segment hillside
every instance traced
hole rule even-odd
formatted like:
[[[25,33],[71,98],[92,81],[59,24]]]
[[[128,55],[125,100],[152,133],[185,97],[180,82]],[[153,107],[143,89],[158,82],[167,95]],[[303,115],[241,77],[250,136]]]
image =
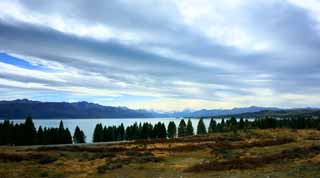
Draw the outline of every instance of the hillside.
[[[133,110],[125,107],[121,107],[103,106],[102,105],[85,102],[77,102],[73,103],[61,102],[45,102],[33,101],[25,99],[21,100],[5,101],[0,101],[0,118],[7,119],[20,119],[30,115],[34,118],[47,118],[45,119],[54,118],[138,118],[153,117],[152,113],[140,110]]]
[[[285,178],[300,177],[319,177],[320,169],[320,147],[319,143],[320,131],[313,130],[268,129],[264,130],[257,129],[235,133],[231,132],[172,139],[139,140],[131,142],[90,144],[86,145],[18,147],[0,147],[0,177],[13,178],[82,178],[112,178],[119,177],[142,178],[210,178],[214,177],[227,178],[250,178],[254,177],[258,178],[277,177]]]
[[[218,116],[234,114],[248,113],[269,110],[275,111],[280,110],[279,108],[263,107],[257,107],[255,106],[239,108],[227,109],[203,109],[194,111],[188,110],[173,112],[160,112],[140,109],[138,110],[131,109],[124,107],[105,106],[93,103],[85,102],[86,101],[69,103],[67,102],[46,102],[34,101],[26,99],[17,99],[19,100],[5,101],[0,101],[0,119],[20,119],[24,118],[30,114],[33,118],[43,119],[58,118],[135,118],[176,117],[203,117]]]
[[[232,115],[246,113],[250,113],[259,112],[267,110],[274,111],[281,110],[280,108],[270,107],[263,107],[252,106],[248,107],[239,108],[225,109],[204,109],[188,113],[186,113],[182,116],[187,117],[208,117],[215,116]]]
[[[305,109],[289,109],[283,110],[265,110],[257,112],[244,113],[236,114],[222,115],[212,116],[215,117],[233,117],[242,118],[240,117],[247,118],[254,118],[267,117],[265,116],[272,117],[284,118],[301,117],[320,117],[320,109],[315,109],[307,108]]]

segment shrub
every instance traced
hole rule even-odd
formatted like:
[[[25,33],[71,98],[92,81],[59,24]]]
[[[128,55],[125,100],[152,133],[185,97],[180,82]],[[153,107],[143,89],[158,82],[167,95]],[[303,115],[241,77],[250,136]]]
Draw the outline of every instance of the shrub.
[[[47,155],[49,156],[45,156],[41,158],[40,158],[38,162],[41,164],[48,164],[56,161],[57,159],[57,157],[51,156]]]
[[[115,157],[115,153],[107,152],[103,153],[99,153],[95,154],[95,157],[98,158],[114,157]]]
[[[42,177],[48,177],[48,175],[49,175],[47,171],[43,172],[39,175]]]
[[[97,167],[97,172],[101,174],[106,172],[108,170],[112,170],[117,169],[122,167],[122,165],[121,160],[113,160],[115,161],[110,161],[105,163],[105,164],[102,165]]]

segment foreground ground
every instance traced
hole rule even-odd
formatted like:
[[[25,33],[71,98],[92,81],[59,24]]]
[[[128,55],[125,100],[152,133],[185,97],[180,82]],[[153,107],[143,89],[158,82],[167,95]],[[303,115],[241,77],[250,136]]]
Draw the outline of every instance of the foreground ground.
[[[306,177],[308,178],[319,177],[320,173],[320,131],[314,130],[301,130],[274,129],[270,130],[255,130],[243,131],[235,133],[218,133],[202,136],[197,136],[180,139],[164,140],[139,141],[132,143],[125,143],[102,145],[92,145],[49,147],[0,147],[0,178],[37,178],[41,177],[56,178],[137,178],[204,178],[208,177],[231,178],[241,178],[260,177],[267,178]]]

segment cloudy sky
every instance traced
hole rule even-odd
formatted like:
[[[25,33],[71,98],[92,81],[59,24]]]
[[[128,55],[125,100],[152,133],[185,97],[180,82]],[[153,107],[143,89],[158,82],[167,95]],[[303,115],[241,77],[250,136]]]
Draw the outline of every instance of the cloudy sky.
[[[48,1],[40,0],[0,0],[0,100],[10,100],[20,98],[44,101],[87,101],[108,105],[161,110],[166,111],[186,109],[213,108],[229,108],[255,105],[262,106],[293,107],[320,106],[320,2],[316,0],[226,0],[222,1],[208,0],[107,0],[94,1],[80,0],[71,1],[61,0]]]

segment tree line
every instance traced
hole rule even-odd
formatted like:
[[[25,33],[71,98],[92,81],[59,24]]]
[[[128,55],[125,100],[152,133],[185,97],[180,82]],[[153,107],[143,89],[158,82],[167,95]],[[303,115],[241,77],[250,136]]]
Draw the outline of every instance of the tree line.
[[[211,118],[209,124],[208,128],[205,126],[204,119],[200,118],[197,125],[197,130],[195,134],[194,128],[190,119],[187,120],[187,123],[183,118],[179,123],[177,127],[174,121],[169,122],[168,127],[165,126],[164,123],[158,122],[154,126],[150,123],[147,122],[143,123],[135,123],[131,125],[126,128],[124,128],[123,124],[117,127],[115,126],[103,127],[101,123],[96,125],[94,132],[93,138],[93,142],[115,141],[124,140],[150,139],[155,138],[171,138],[191,136],[217,132],[237,132],[238,130],[257,129],[282,128],[300,129],[311,128],[316,129],[320,129],[320,119],[306,118],[298,118],[278,119],[270,117],[260,118],[255,119],[250,121],[247,119],[241,118],[237,120],[235,117],[227,118],[229,119],[222,118],[221,122],[218,123],[215,119]]]
[[[93,142],[102,142],[127,140],[150,139],[157,138],[161,139],[183,137],[218,132],[237,132],[238,130],[255,129],[283,128],[300,129],[312,128],[315,129],[320,129],[320,119],[308,118],[301,117],[295,118],[279,119],[270,117],[258,118],[250,121],[242,118],[237,119],[233,117],[229,119],[222,119],[220,123],[211,117],[208,128],[204,125],[204,119],[200,118],[197,125],[196,134],[192,124],[191,119],[185,120],[186,119],[181,119],[177,127],[174,121],[170,121],[167,128],[164,123],[159,122],[153,125],[153,124],[147,122],[143,123],[135,123],[126,127],[122,124],[118,126],[104,126],[100,123],[95,126],[93,137]],[[77,125],[72,137],[68,128],[65,128],[61,120],[58,128],[43,128],[40,126],[37,130],[35,127],[31,117],[27,117],[24,123],[16,124],[7,120],[0,124],[0,145],[35,145],[60,144],[85,143],[86,136],[82,130]]]
[[[135,123],[125,128],[124,127],[122,123],[120,126],[103,126],[101,123],[97,124],[94,130],[93,137],[93,142],[101,142],[111,141],[132,140],[142,139],[159,138],[167,138],[168,135],[166,127],[164,123],[158,122],[157,124],[153,125],[150,123],[146,122],[144,123]]]
[[[180,137],[190,136],[194,135],[194,129],[192,123],[190,119],[186,123],[184,119],[182,119],[179,124],[178,129],[174,121],[169,122],[167,129],[164,123],[159,122],[153,125],[147,122],[137,124],[137,122],[125,128],[122,123],[120,126],[104,126],[100,123],[96,125],[93,135],[93,142],[119,141],[124,140],[129,140],[148,139],[157,138],[162,139]],[[200,119],[198,123],[197,130],[197,134],[206,134],[207,132],[203,119]]]
[[[36,129],[31,117],[27,117],[24,123],[16,124],[7,120],[0,124],[0,145],[39,145],[60,144],[83,143],[85,143],[85,136],[83,131],[77,126],[74,133],[72,137],[70,132],[68,128],[64,128],[63,122],[61,120],[58,128],[50,128],[44,127],[43,129],[40,125],[38,129]]]

